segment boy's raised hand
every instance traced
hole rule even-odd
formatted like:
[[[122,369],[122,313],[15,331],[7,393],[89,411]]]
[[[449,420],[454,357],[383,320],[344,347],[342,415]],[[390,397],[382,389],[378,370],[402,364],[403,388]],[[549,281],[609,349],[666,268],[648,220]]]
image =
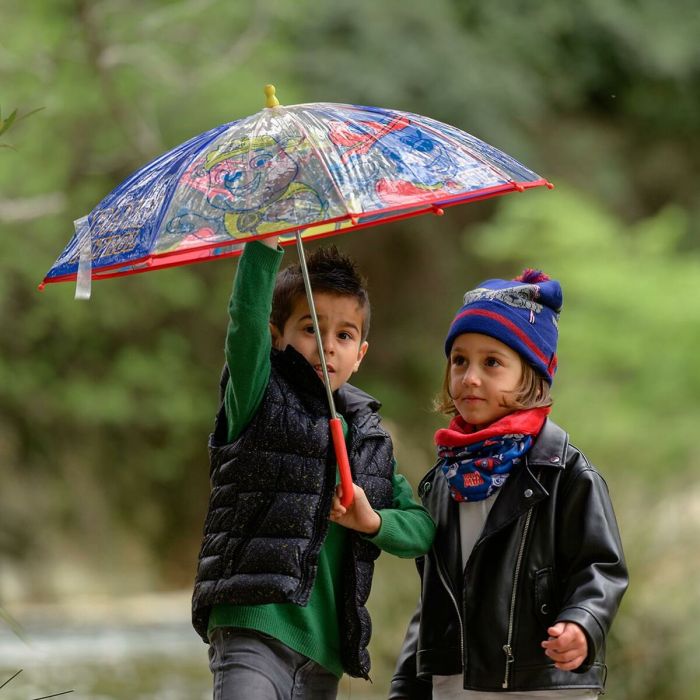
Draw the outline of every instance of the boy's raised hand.
[[[576,623],[563,621],[551,626],[547,631],[550,636],[547,640],[542,642],[542,646],[545,650],[545,654],[555,662],[555,667],[561,670],[573,671],[583,663],[588,654],[588,645],[586,636],[580,626]]]
[[[259,238],[260,242],[271,248],[276,249],[278,245],[278,236],[271,236],[266,238],[260,239]]]
[[[347,528],[355,530],[364,534],[373,535],[377,534],[381,525],[381,517],[371,506],[363,489],[354,483],[354,499],[347,509],[341,504],[342,488],[338,483],[331,507],[330,520]]]

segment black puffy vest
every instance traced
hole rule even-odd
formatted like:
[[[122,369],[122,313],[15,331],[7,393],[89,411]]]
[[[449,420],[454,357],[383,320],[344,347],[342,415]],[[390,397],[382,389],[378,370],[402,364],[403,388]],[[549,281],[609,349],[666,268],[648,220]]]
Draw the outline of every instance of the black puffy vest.
[[[272,351],[271,375],[258,412],[232,444],[227,442],[227,422],[223,404],[217,416],[215,428],[209,440],[211,494],[193,595],[193,626],[206,642],[209,613],[213,605],[283,603],[307,604],[316,575],[318,556],[329,526],[328,516],[335,485],[336,462],[328,424],[329,414],[324,387],[310,364],[290,346],[283,352]],[[382,428],[377,410],[380,404],[363,392],[347,384],[335,393],[337,409],[348,422],[347,446],[354,482],[363,488],[372,506],[378,510],[392,506],[393,447],[388,433]],[[348,675],[367,677],[370,666],[367,648],[371,632],[370,616],[365,606],[370,590],[375,561],[381,550],[350,529],[343,571],[342,610],[338,611],[341,627],[341,660]],[[222,378],[222,388],[228,379],[226,369]]]

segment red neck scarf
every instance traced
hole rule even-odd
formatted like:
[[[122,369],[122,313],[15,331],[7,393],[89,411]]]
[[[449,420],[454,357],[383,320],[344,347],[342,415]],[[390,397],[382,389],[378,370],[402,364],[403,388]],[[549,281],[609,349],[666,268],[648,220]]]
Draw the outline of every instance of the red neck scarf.
[[[540,431],[550,410],[550,406],[516,411],[501,418],[481,430],[477,431],[473,425],[469,424],[459,415],[452,419],[448,427],[436,431],[434,439],[436,445],[448,447],[455,447],[467,445],[489,438],[518,434],[536,436]]]

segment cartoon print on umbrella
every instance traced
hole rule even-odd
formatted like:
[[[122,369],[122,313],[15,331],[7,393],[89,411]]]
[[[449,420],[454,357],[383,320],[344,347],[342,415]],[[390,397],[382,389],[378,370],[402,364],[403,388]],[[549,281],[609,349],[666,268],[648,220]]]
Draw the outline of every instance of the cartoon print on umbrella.
[[[450,187],[456,185],[449,179],[457,170],[457,165],[442,144],[428,138],[416,127],[412,127],[408,117],[402,116],[384,122],[372,121],[363,122],[364,130],[360,130],[357,125],[340,122],[331,126],[328,139],[339,148],[342,163],[348,164],[353,156],[361,158],[367,156],[371,148],[378,146],[394,169],[393,178],[387,175],[370,180],[377,196],[377,206],[397,204],[408,196],[417,201],[426,198],[431,199],[438,195],[450,195]],[[418,180],[421,184],[414,184]]]
[[[205,241],[215,236],[219,240],[224,233],[232,238],[274,232],[282,225],[290,226],[294,223],[310,223],[325,218],[328,207],[328,196],[303,180],[303,174],[310,170],[299,165],[309,153],[300,139],[281,142],[270,136],[259,136],[252,139],[246,137],[232,143],[225,143],[199,157],[183,174],[181,181],[186,186],[172,204],[170,210],[174,214],[164,225],[169,236],[163,236],[155,249],[159,252],[165,252],[188,241],[182,234],[189,234],[191,242]]]

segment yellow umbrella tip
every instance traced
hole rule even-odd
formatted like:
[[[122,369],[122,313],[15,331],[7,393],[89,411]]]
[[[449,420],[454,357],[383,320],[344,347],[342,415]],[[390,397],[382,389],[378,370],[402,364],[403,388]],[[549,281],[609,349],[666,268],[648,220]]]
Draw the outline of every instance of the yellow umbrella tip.
[[[278,107],[280,103],[275,94],[276,90],[274,85],[270,84],[265,85],[264,91],[266,98],[266,108]]]

